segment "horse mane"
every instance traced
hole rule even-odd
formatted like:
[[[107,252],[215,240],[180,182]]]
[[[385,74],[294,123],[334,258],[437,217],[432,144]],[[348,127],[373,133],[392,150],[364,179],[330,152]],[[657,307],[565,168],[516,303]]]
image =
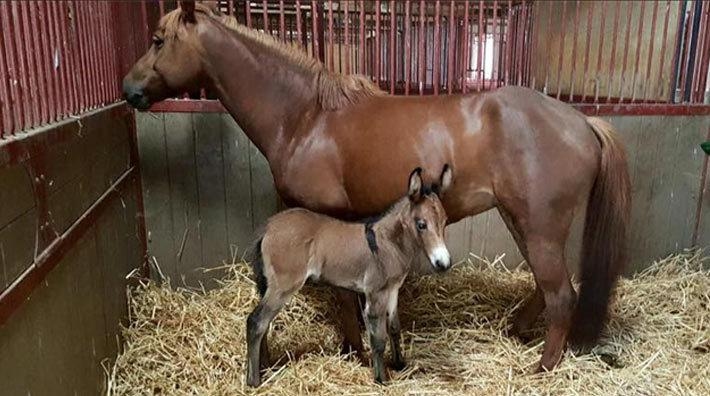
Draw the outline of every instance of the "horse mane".
[[[240,24],[235,17],[217,12],[204,4],[195,3],[195,11],[203,14],[218,22],[223,26],[233,32],[271,50],[276,54],[293,65],[313,74],[319,103],[324,110],[336,110],[358,102],[364,98],[386,94],[366,76],[358,75],[345,75],[328,70],[322,62],[310,56],[297,44],[287,43],[267,34]],[[166,15],[164,26],[167,34],[168,30],[176,32],[180,19],[181,11],[179,8]]]

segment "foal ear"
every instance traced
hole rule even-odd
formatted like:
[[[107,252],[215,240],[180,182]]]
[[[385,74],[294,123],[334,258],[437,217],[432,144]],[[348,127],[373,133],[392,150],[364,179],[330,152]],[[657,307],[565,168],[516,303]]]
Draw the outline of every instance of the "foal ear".
[[[442,171],[440,178],[440,185],[439,194],[443,194],[448,190],[452,183],[453,177],[453,172],[452,168],[449,164],[445,164]]]
[[[180,1],[180,5],[182,12],[182,16],[186,22],[195,23],[196,21],[194,11],[195,13],[195,4],[194,0],[189,1]]]
[[[411,201],[416,202],[421,198],[422,185],[422,181],[421,177],[422,169],[419,167],[412,171],[409,177],[408,191],[408,195]]]

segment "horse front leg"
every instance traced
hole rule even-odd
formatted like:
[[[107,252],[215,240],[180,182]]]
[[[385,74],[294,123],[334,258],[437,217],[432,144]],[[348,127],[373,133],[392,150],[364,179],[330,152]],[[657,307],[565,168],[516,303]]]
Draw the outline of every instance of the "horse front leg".
[[[354,352],[359,361],[365,366],[367,363],[364,354],[359,317],[360,313],[358,295],[354,292],[346,289],[336,288],[336,297],[339,309],[338,310],[340,316],[341,328],[344,338],[341,352],[344,354],[349,354]]]
[[[399,290],[395,289],[391,294],[388,302],[387,317],[388,332],[390,340],[392,353],[392,368],[397,371],[403,370],[406,366],[406,364],[401,351],[401,329],[399,320],[397,307],[398,303],[398,296]]]
[[[365,313],[368,323],[368,330],[372,353],[372,363],[375,381],[381,384],[387,381],[388,377],[384,362],[384,353],[387,341],[387,299],[385,293],[379,292],[368,294],[366,304]]]

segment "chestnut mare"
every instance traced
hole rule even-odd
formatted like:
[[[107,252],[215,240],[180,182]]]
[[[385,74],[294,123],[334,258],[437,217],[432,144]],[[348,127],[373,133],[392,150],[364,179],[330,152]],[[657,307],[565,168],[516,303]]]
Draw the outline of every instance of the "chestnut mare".
[[[217,93],[222,103],[269,162],[278,192],[287,205],[303,207],[347,220],[380,213],[400,197],[403,182],[413,167],[422,167],[424,183],[431,184],[439,176],[434,172],[448,163],[456,170],[455,181],[443,200],[449,223],[497,207],[534,275],[537,289],[516,315],[511,333],[525,334],[545,307],[549,321],[539,370],[553,368],[561,358],[568,339],[579,346],[595,343],[602,330],[613,288],[626,259],[626,237],[630,206],[630,186],[625,153],[612,126],[600,119],[585,116],[568,105],[523,87],[506,87],[486,93],[429,97],[401,97],[385,95],[364,77],[335,74],[299,50],[236,23],[234,19],[200,3],[182,2],[180,8],[163,16],[154,34],[152,46],[125,77],[123,87],[126,100],[137,109],[147,109],[153,103],[205,85]],[[574,213],[585,202],[587,207],[583,240],[579,299],[569,279],[564,251]],[[345,347],[362,351],[356,294],[340,291]]]

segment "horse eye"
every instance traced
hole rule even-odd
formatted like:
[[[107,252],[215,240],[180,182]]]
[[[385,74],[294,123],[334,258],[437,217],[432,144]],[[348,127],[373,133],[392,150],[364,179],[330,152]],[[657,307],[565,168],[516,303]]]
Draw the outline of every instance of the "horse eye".
[[[419,220],[421,219],[417,220],[416,221],[416,226],[419,231],[422,231],[427,229],[427,223],[423,220]]]
[[[161,38],[157,36],[153,36],[152,39],[154,45],[159,49],[163,46],[164,40]]]

